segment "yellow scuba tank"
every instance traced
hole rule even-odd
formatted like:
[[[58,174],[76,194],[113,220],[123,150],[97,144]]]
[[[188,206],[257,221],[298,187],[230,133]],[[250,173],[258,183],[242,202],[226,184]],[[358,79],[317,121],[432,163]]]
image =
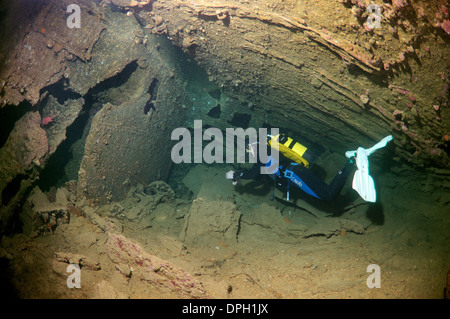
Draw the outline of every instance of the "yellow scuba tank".
[[[284,156],[292,161],[297,163],[302,164],[306,167],[308,167],[315,162],[316,156],[307,148],[295,140],[283,134],[279,134],[274,136],[270,136],[268,142],[269,146],[274,147],[278,144],[279,152]]]

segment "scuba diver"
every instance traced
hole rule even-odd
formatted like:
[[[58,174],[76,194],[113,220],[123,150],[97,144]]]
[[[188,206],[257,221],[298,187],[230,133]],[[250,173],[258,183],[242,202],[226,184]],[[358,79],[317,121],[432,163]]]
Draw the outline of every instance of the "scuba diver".
[[[328,185],[325,183],[311,171],[309,167],[315,162],[316,156],[308,149],[293,139],[283,134],[274,136],[268,136],[268,140],[267,144],[272,147],[272,151],[277,146],[280,154],[279,158],[279,162],[275,170],[269,172],[269,176],[274,180],[274,189],[271,198],[273,200],[276,185],[280,186],[285,185],[287,190],[287,200],[289,200],[289,188],[292,183],[306,193],[316,198],[327,201],[333,200],[342,189],[348,177],[357,166],[353,181],[353,187],[365,201],[376,202],[376,193],[373,180],[369,173],[368,156],[376,150],[383,147],[392,139],[391,135],[386,137],[369,149],[364,149],[360,147],[355,151],[348,151],[345,155],[349,160]],[[262,166],[266,168],[273,167],[274,163],[274,158],[269,155],[267,163],[255,163],[251,169],[235,172],[232,170],[226,173],[226,178],[232,180],[234,185],[241,179],[245,180],[254,179],[260,175]],[[254,154],[254,145],[249,144],[247,147],[249,153]]]

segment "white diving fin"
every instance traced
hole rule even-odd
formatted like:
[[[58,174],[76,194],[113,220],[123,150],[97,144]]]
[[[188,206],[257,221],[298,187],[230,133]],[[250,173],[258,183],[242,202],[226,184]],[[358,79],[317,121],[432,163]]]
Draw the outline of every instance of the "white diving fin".
[[[347,151],[345,154],[347,158],[356,157],[356,164],[358,168],[354,175],[353,180],[352,186],[359,194],[365,201],[372,202],[376,202],[376,191],[373,179],[369,174],[369,165],[368,156],[377,150],[386,146],[388,142],[393,139],[392,135],[389,135],[373,146],[371,148],[367,149],[360,147],[355,151]]]

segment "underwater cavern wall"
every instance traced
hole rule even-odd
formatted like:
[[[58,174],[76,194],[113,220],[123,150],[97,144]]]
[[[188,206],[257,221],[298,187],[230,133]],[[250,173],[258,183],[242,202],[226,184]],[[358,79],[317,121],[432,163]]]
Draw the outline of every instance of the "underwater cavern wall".
[[[448,5],[445,1],[376,1],[381,11],[380,29],[367,27],[369,1],[342,0],[338,1],[173,1],[169,0],[143,1],[112,0],[102,1],[63,0],[31,1],[2,1],[0,91],[1,103],[0,188],[1,194],[0,225],[3,230],[27,192],[36,182],[49,183],[65,176],[78,179],[78,195],[101,203],[124,196],[131,186],[167,178],[170,167],[170,133],[175,127],[192,125],[192,119],[204,119],[204,124],[221,128],[229,126],[278,127],[291,132],[309,144],[319,144],[341,154],[360,145],[371,145],[386,135],[393,134],[394,140],[390,147],[392,171],[427,169],[438,178],[448,179],[448,138],[450,125],[449,94],[450,72],[450,37]],[[184,74],[187,61],[171,44],[182,49],[206,70],[209,82],[199,82],[210,95],[203,101],[192,101]],[[81,28],[69,28],[66,23],[71,13],[65,9],[74,2],[81,7]]]

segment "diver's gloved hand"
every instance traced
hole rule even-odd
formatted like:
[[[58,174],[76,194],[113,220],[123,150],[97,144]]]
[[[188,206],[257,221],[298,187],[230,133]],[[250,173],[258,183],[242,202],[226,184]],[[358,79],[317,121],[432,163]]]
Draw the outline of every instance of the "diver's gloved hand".
[[[227,179],[231,179],[233,181],[233,185],[236,185],[240,177],[241,175],[242,177],[242,173],[238,172],[233,172],[235,171],[231,170],[225,174]]]

